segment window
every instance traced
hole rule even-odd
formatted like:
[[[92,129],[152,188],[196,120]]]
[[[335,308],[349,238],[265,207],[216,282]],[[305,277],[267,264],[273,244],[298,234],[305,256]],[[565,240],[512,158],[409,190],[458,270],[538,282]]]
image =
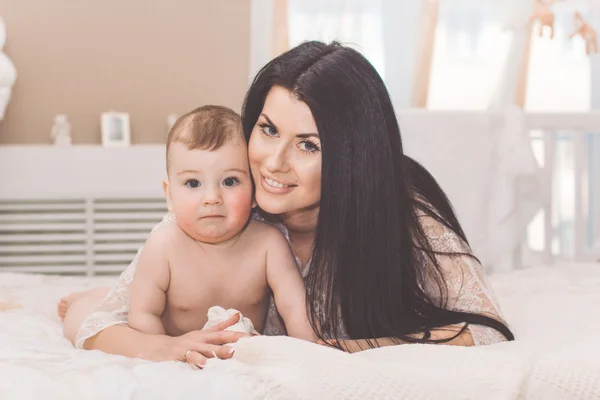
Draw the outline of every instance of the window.
[[[384,78],[384,45],[381,15],[382,0],[363,1],[325,0],[289,0],[289,36],[290,48],[308,40],[320,40],[326,42],[337,40],[350,46],[364,55]]]

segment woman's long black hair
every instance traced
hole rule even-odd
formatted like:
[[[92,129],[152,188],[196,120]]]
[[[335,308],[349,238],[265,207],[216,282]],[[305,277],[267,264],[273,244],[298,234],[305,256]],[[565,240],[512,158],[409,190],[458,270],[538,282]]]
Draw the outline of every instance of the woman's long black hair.
[[[260,70],[247,93],[242,112],[244,132],[248,140],[262,110],[267,94],[274,85],[285,88],[310,107],[320,136],[322,151],[322,186],[315,240],[307,281],[307,306],[311,323],[320,339],[340,338],[345,333],[349,339],[366,339],[388,337],[411,342],[447,342],[458,336],[470,323],[493,327],[511,341],[514,337],[509,328],[499,321],[488,316],[445,309],[447,288],[434,250],[423,229],[420,219],[423,214],[433,218],[454,232],[468,243],[449,201],[435,180],[420,164],[403,154],[399,127],[389,95],[382,80],[371,64],[357,51],[334,42],[330,44],[313,41],[304,43],[275,58]],[[431,330],[455,323],[466,323],[461,331],[451,338],[438,340],[431,339]],[[425,279],[432,279],[437,283],[442,299],[432,299],[423,289]]]

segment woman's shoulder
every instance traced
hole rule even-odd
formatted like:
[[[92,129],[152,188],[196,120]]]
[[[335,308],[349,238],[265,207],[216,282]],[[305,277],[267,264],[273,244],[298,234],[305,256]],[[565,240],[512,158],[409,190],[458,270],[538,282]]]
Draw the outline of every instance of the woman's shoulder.
[[[470,253],[471,251],[467,244],[457,233],[444,223],[439,215],[432,215],[422,210],[418,210],[416,213],[417,219],[433,251],[444,252],[451,252]]]

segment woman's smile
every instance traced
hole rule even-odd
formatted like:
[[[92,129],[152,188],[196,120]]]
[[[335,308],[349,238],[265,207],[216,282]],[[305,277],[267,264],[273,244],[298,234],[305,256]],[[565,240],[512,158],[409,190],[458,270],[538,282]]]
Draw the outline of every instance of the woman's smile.
[[[277,180],[265,176],[261,174],[261,183],[263,188],[267,191],[274,194],[283,194],[291,192],[297,185],[283,183]]]

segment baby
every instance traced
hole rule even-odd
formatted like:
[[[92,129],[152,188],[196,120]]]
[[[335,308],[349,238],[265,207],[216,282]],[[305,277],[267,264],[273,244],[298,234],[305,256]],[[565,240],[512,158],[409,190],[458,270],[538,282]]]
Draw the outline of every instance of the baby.
[[[202,329],[207,321],[207,311],[213,306],[236,309],[251,320],[258,331],[263,330],[271,291],[289,336],[315,341],[314,336],[306,315],[304,284],[288,243],[280,231],[269,225],[250,218],[253,205],[253,184],[250,175],[246,144],[239,115],[227,108],[216,106],[205,106],[194,110],[178,119],[171,130],[167,142],[167,178],[163,184],[169,211],[167,222],[150,234],[141,253],[131,287],[128,323],[132,328],[148,333],[176,336],[195,330]]]

